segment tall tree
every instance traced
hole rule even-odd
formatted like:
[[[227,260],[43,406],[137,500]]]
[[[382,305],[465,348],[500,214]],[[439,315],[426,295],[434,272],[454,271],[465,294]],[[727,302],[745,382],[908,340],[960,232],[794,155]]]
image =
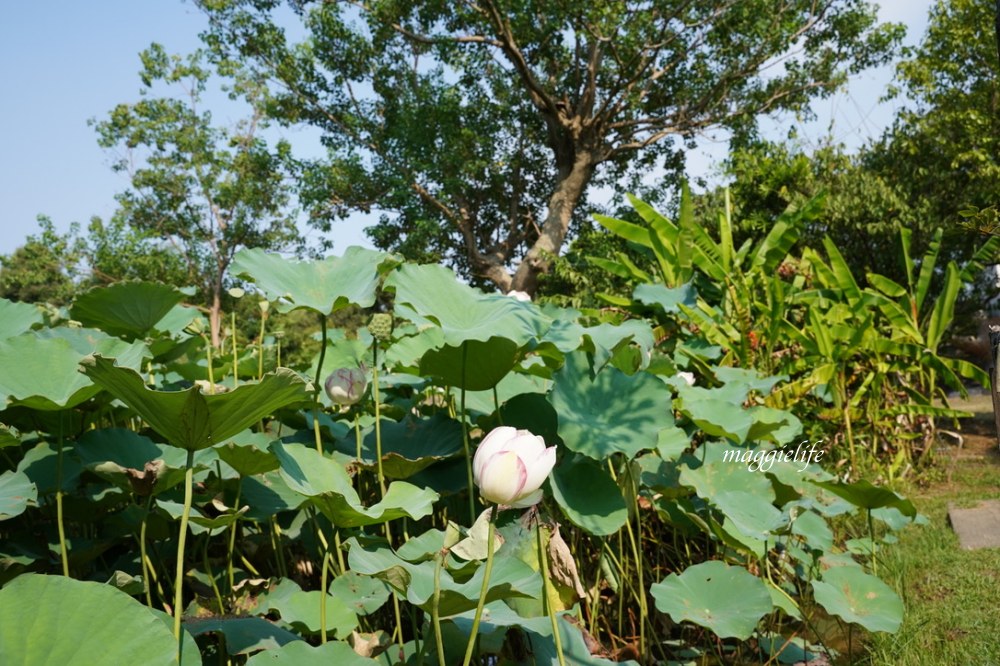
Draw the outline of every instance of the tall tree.
[[[291,249],[298,239],[293,212],[289,210],[291,190],[283,168],[289,147],[284,142],[271,149],[259,135],[263,123],[258,111],[235,128],[214,127],[210,113],[200,107],[212,71],[202,66],[202,52],[184,58],[169,55],[156,43],[142,53],[142,99],[135,104],[119,104],[105,120],[96,124],[101,146],[117,150],[113,168],[130,176],[131,187],[117,197],[120,207],[115,217],[141,232],[140,236],[160,238],[171,245],[184,262],[190,282],[197,286],[209,316],[213,344],[220,344],[222,296],[228,281],[227,271],[234,255],[241,248]],[[152,94],[162,86],[181,87],[183,97],[158,97]],[[252,96],[248,86],[240,89]]]
[[[473,279],[532,293],[554,254],[558,255],[590,188],[603,185],[632,186],[656,167],[675,166],[684,141],[712,126],[751,132],[757,115],[805,107],[811,97],[835,90],[848,73],[886,61],[901,33],[900,26],[876,25],[875,8],[863,0],[612,0],[535,2],[508,0],[398,2],[394,0],[290,2],[297,25],[287,31],[278,23],[288,17],[275,0],[199,0],[211,19],[207,41],[229,68],[236,63],[272,84],[266,112],[286,123],[308,123],[321,129],[329,158],[302,163],[302,180],[313,223],[323,229],[354,211],[381,211],[380,223],[370,232],[376,244],[418,258],[447,260]],[[288,34],[305,34],[301,43],[292,44]]]
[[[41,231],[38,235],[28,236],[24,244],[14,250],[12,254],[0,257],[0,297],[11,300],[32,303],[46,302],[55,305],[66,305],[77,291],[76,279],[80,276],[80,264],[85,248],[75,223],[67,234],[59,234],[48,217],[39,215],[38,220]]]
[[[899,91],[908,103],[898,115],[894,124],[874,149],[868,152],[866,161],[885,178],[895,182],[922,219],[921,226],[927,228],[944,225],[950,240],[944,246],[961,255],[971,252],[978,239],[958,224],[960,210],[970,207],[985,208],[1000,204],[1000,65],[998,61],[995,29],[995,3],[990,0],[938,0],[931,9],[927,31],[922,41],[898,67]]]

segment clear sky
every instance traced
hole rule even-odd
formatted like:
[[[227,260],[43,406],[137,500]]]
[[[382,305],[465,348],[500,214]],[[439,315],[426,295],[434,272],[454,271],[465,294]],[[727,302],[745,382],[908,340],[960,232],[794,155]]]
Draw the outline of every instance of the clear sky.
[[[111,172],[109,156],[97,145],[96,134],[87,119],[102,119],[118,103],[136,101],[140,89],[138,53],[155,41],[163,44],[169,53],[187,53],[199,47],[198,35],[206,21],[192,3],[179,0],[50,0],[43,2],[6,1],[0,22],[0,128],[0,254],[9,254],[37,229],[36,215],[49,215],[58,229],[65,230],[75,220],[85,227],[91,216],[110,217],[115,208],[114,195],[127,187],[125,176]],[[891,67],[861,75],[852,81],[847,93],[814,105],[819,118],[799,135],[806,141],[820,139],[832,125],[833,137],[853,148],[876,136],[892,121],[894,106],[878,102],[892,76]],[[909,25],[908,43],[916,43],[925,30],[930,0],[887,0],[881,3],[880,18]],[[688,160],[692,176],[710,171],[715,161],[725,156],[725,142],[706,139]],[[343,223],[333,237],[337,255],[350,245],[364,242],[362,228],[372,223],[361,217]],[[788,127],[780,122],[771,125],[774,137],[783,135]],[[293,133],[287,137],[295,144],[304,138]]]

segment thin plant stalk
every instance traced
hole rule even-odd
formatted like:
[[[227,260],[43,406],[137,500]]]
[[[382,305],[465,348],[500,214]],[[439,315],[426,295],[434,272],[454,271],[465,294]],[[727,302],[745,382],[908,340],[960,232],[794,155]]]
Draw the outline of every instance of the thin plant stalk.
[[[463,445],[466,462],[469,508],[469,516],[470,524],[474,523],[476,518],[475,502],[474,479],[472,463],[472,455],[469,440],[466,407],[466,394],[467,342],[463,340],[462,345],[462,366],[461,373],[462,377],[461,398],[461,419],[463,439]]]
[[[443,553],[439,552],[435,557],[434,586],[434,595],[432,601],[432,622],[439,666],[446,666],[443,644],[439,609],[441,592],[440,577],[442,565]]]
[[[320,314],[321,332],[321,348],[316,370],[314,388],[313,423],[316,450],[322,456],[323,454],[319,421],[318,417],[319,413],[319,394],[323,385],[322,372],[322,368],[324,363],[327,344],[327,319],[325,315]]]
[[[269,519],[272,547],[276,555],[276,559],[279,575],[283,578],[287,578],[287,569],[284,557],[283,549],[281,543],[281,532],[280,527],[277,523],[276,518],[273,514]]]
[[[543,544],[542,529],[541,523],[536,521],[536,532],[539,558],[542,577],[543,589],[543,606],[550,619],[557,655],[559,666],[566,666],[560,631],[558,626],[556,612],[549,595],[550,589],[550,583],[548,569],[548,557]]]
[[[232,594],[234,587],[234,578],[233,555],[237,530],[237,525],[239,521],[238,517],[231,525],[230,536],[228,544],[227,557],[227,576],[230,594]],[[237,479],[237,489],[234,507],[234,510],[239,511],[242,487],[242,474]]]
[[[209,394],[214,396],[215,392],[214,371],[213,366],[213,346],[205,335],[202,335],[203,340],[205,341],[207,362],[207,370],[209,385]]]
[[[153,607],[152,598],[152,587],[149,573],[153,570],[150,562],[149,564],[146,546],[146,537],[148,518],[153,502],[153,496],[151,492],[147,500],[144,514],[141,521],[139,538],[143,580],[145,584],[147,605],[151,608]]]
[[[327,585],[330,558],[331,559],[329,551],[324,553],[321,571],[321,581],[320,590],[321,594],[320,601],[320,635],[321,645],[327,642]]]
[[[174,634],[178,644],[178,663],[182,663],[182,651],[183,645],[181,624],[182,606],[182,593],[184,569],[184,556],[187,532],[193,496],[193,468],[194,450],[188,450],[185,471],[184,502],[180,525],[180,531],[178,539],[176,571],[174,583],[175,587],[174,594]]]
[[[233,389],[235,390],[238,386],[238,349],[236,323],[236,314],[235,310],[231,314],[231,328],[232,332],[231,336],[232,340],[232,347],[233,381]]]
[[[489,583],[492,571],[494,555],[495,524],[499,506],[493,505],[490,510],[487,539],[487,555],[482,586],[474,617],[470,635],[463,661],[463,666],[469,666],[477,642],[479,627],[489,588]]]
[[[380,497],[384,497],[386,493],[386,489],[383,470],[381,437],[379,375],[378,370],[378,340],[376,339],[373,345],[373,393],[375,426],[377,473],[380,492]]]
[[[264,340],[266,323],[268,316],[268,309],[265,304],[269,305],[268,301],[262,301],[260,306],[262,311],[260,330],[258,338],[258,377],[258,381],[263,378],[264,370]]]
[[[57,524],[60,546],[60,553],[63,572],[64,576],[69,577],[68,553],[66,541],[63,510],[63,495],[62,491],[63,475],[63,415],[60,411],[59,418],[59,434],[57,442],[56,492]]]
[[[203,553],[202,555],[205,572],[209,579],[219,607],[219,613],[225,613],[225,605],[213,571],[209,559],[208,552],[211,532],[205,534]]]

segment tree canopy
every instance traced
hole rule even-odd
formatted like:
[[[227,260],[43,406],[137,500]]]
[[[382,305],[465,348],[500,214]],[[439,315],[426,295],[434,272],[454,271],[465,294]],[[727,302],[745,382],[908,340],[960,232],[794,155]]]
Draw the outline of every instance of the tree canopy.
[[[283,167],[287,156],[288,144],[280,143],[272,149],[259,135],[263,119],[258,111],[233,129],[214,126],[211,114],[199,106],[211,76],[211,70],[202,66],[202,52],[184,58],[169,55],[156,43],[142,53],[142,99],[134,104],[118,104],[106,119],[96,124],[101,146],[117,151],[113,168],[129,175],[131,187],[117,197],[120,208],[116,215],[118,233],[126,225],[140,234],[130,240],[140,243],[152,236],[169,244],[185,264],[188,283],[197,287],[210,318],[213,344],[218,344],[222,295],[227,283],[227,269],[240,248],[291,249],[298,241],[294,212],[289,209],[292,192]],[[181,97],[154,95],[163,87],[180,87]],[[114,227],[103,230],[106,236],[116,232]],[[250,88],[243,86],[243,93],[252,94]]]
[[[268,95],[258,100],[268,116],[288,124],[303,123],[320,128],[328,156],[298,162],[303,198],[313,225],[326,231],[334,221],[358,211],[378,212],[380,220],[370,233],[376,245],[418,259],[448,261],[472,280],[530,292],[587,208],[588,191],[604,185],[634,189],[655,169],[679,167],[683,142],[711,127],[752,135],[757,115],[805,107],[811,97],[832,92],[849,73],[886,61],[903,30],[897,25],[877,25],[875,7],[861,0],[771,0],[536,2],[488,0],[468,2],[374,0],[370,2],[291,2],[289,13],[274,0],[201,0],[212,25],[205,37],[224,70],[268,83]]]
[[[998,204],[1000,189],[1000,74],[995,33],[996,7],[992,0],[938,0],[931,9],[927,32],[921,42],[898,67],[899,90],[910,102],[897,116],[894,125],[867,155],[866,160],[873,170],[896,183],[922,219],[920,226],[926,229],[944,225],[949,239],[948,246],[967,256],[976,242],[975,236],[956,224],[959,211],[970,207],[985,208]]]

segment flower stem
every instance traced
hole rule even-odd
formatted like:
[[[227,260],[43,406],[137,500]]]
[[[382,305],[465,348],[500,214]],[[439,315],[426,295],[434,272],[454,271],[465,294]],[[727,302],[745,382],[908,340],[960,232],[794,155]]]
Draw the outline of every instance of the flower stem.
[[[560,631],[558,626],[556,612],[550,596],[548,565],[548,556],[543,544],[542,530],[542,526],[539,521],[536,525],[536,529],[538,548],[538,553],[543,586],[543,605],[550,619],[552,628],[559,666],[566,666],[563,650]]]
[[[323,455],[319,421],[318,422],[319,408],[319,395],[323,385],[322,372],[322,368],[324,363],[327,344],[327,320],[326,315],[320,314],[321,332],[321,348],[317,366],[314,384],[313,428],[314,432],[316,449],[321,456]]]
[[[439,666],[446,666],[442,637],[439,606],[441,590],[440,583],[440,576],[442,565],[443,555],[440,551],[435,557],[434,586],[434,594],[432,602],[432,621]]]
[[[493,549],[495,534],[495,523],[498,510],[498,505],[493,505],[490,510],[487,540],[487,556],[480,595],[474,617],[469,640],[463,662],[463,666],[469,666],[474,651],[478,636],[478,632],[483,610],[488,592],[494,557]]]
[[[377,462],[377,473],[380,491],[380,498],[384,498],[386,491],[383,468],[382,456],[381,430],[379,381],[378,364],[378,340],[376,339],[373,345],[373,395],[375,419],[376,452]]]
[[[178,644],[178,663],[182,663],[182,649],[183,645],[181,625],[182,605],[182,593],[184,569],[184,555],[187,532],[192,502],[193,488],[193,466],[194,450],[188,450],[187,455],[185,477],[185,493],[178,540],[176,570],[174,583],[175,587],[174,600],[174,634]]]
[[[236,535],[239,519],[237,518],[231,525],[227,556],[227,576],[230,594],[233,594],[234,584],[233,551],[234,553]],[[238,512],[240,504],[242,487],[242,474],[237,479],[237,490],[235,499],[234,510]]]
[[[63,512],[63,494],[62,490],[63,478],[63,415],[61,411],[59,414],[59,435],[57,445],[56,494],[57,524],[60,546],[60,552],[63,572],[63,576],[70,577],[68,562],[68,552],[66,542],[65,530]]]
[[[466,341],[462,342],[462,367],[461,372],[462,376],[461,399],[461,419],[464,451],[466,459],[467,482],[469,497],[469,516],[470,524],[474,524],[476,517],[475,502],[474,479],[472,463],[473,460],[469,442],[467,417],[466,410],[466,391],[467,345]]]

